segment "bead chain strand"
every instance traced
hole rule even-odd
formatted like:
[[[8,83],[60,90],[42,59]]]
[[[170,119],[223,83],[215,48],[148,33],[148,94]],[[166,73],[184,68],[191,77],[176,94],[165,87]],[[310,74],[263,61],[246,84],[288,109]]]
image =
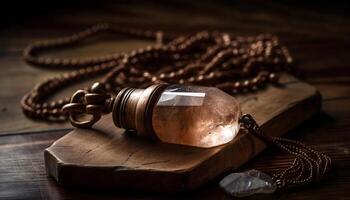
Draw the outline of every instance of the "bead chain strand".
[[[254,37],[236,37],[232,38],[226,33],[215,32],[211,33],[204,31],[196,34],[173,37],[165,37],[161,31],[152,32],[143,30],[122,28],[105,24],[99,24],[71,36],[45,41],[40,41],[29,45],[24,51],[24,60],[33,65],[50,68],[68,68],[74,71],[50,78],[38,84],[27,94],[21,99],[21,105],[24,113],[31,118],[54,121],[67,119],[67,115],[60,109],[70,101],[69,97],[50,102],[47,102],[48,97],[64,87],[82,80],[94,77],[101,74],[107,74],[101,82],[105,84],[109,93],[115,93],[123,87],[143,87],[153,83],[164,82],[186,84],[208,85],[217,87],[231,94],[260,89],[270,82],[274,83],[278,81],[278,77],[274,72],[289,70],[292,59],[286,47],[281,45],[276,37],[269,35],[261,35]],[[54,58],[38,56],[39,53],[50,49],[57,49],[80,44],[87,38],[103,32],[107,32],[156,41],[156,45],[138,49],[127,53],[117,53],[96,57],[78,59]]]
[[[324,154],[312,149],[304,144],[300,142],[288,139],[276,137],[272,137],[263,133],[263,132],[251,115],[247,114],[240,117],[240,122],[243,126],[247,130],[254,135],[267,142],[273,144],[281,149],[296,157],[291,165],[291,166],[286,169],[276,172],[272,176],[276,183],[278,188],[282,188],[286,186],[292,187],[293,186],[298,186],[310,184],[320,180],[330,171],[331,165],[331,158]]]
[[[278,79],[277,72],[290,70],[292,59],[286,47],[282,46],[276,37],[269,35],[260,35],[256,37],[237,37],[231,38],[230,34],[216,32],[210,33],[205,31],[190,35],[184,35],[176,37],[165,37],[161,31],[156,32],[125,28],[113,27],[108,24],[100,24],[73,35],[53,40],[39,42],[29,45],[24,51],[24,58],[28,63],[38,66],[50,68],[70,68],[74,71],[47,80],[40,83],[31,91],[23,97],[21,103],[24,112],[28,117],[50,120],[67,120],[68,113],[81,108],[87,113],[94,116],[86,126],[90,126],[104,114],[109,112],[114,98],[109,97],[125,87],[145,87],[152,84],[162,82],[186,84],[208,85],[217,87],[231,94],[257,90],[263,87],[268,83],[276,83]],[[297,141],[265,135],[255,121],[250,115],[243,115],[240,119],[240,123],[251,133],[266,141],[295,156],[294,160],[291,166],[274,174],[273,178],[276,182],[278,188],[308,184],[319,180],[330,170],[331,160],[327,155],[318,152]],[[80,44],[84,39],[103,32],[108,32],[156,41],[156,45],[138,49],[127,53],[118,53],[96,57],[80,59],[50,58],[36,55],[42,51]],[[104,78],[98,83],[89,88],[77,91],[73,96],[79,99],[84,94],[88,105],[84,105],[67,98],[45,103],[46,99],[60,89],[68,85],[101,74],[106,74]],[[64,112],[61,107],[71,102],[66,108],[69,112]],[[75,118],[74,114],[69,116]]]

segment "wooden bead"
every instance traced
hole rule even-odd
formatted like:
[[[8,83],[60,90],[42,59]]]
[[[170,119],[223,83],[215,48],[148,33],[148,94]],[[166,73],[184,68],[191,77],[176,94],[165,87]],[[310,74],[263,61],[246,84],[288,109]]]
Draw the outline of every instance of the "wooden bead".
[[[244,87],[242,88],[249,89],[251,86],[251,82],[248,80],[246,80],[244,81],[242,86]]]
[[[99,82],[95,82],[91,87],[91,92],[100,93],[104,93],[106,90],[105,85]]]
[[[66,117],[67,115],[55,110],[70,102],[70,98],[65,98],[49,104],[40,101],[46,99],[58,89],[85,78],[93,77],[99,74],[108,73],[103,79],[104,87],[100,84],[95,84],[90,88],[85,90],[97,93],[113,92],[120,87],[146,85],[163,80],[171,83],[190,84],[206,84],[225,85],[224,90],[232,93],[245,91],[252,88],[256,89],[267,83],[278,83],[278,76],[272,71],[288,69],[293,60],[287,48],[281,45],[276,37],[269,35],[262,35],[255,37],[231,37],[225,33],[209,33],[205,31],[190,36],[180,36],[164,44],[159,43],[158,46],[150,46],[133,50],[129,52],[114,53],[100,56],[88,57],[83,59],[53,58],[39,56],[39,51],[76,44],[85,38],[106,30],[138,38],[142,38],[155,40],[157,36],[156,32],[120,27],[113,27],[108,24],[100,24],[70,36],[48,41],[44,41],[29,45],[23,52],[24,59],[29,63],[41,66],[73,68],[79,68],[70,73],[55,79],[50,79],[42,83],[22,99],[22,108],[28,116],[55,117]],[[255,77],[250,80],[242,81],[241,78]],[[167,38],[162,33],[161,40]]]
[[[241,83],[237,81],[238,82],[235,82],[233,87],[235,87],[233,88],[237,90],[241,89]]]
[[[268,79],[269,77],[269,81],[271,82],[276,83],[279,81],[279,77],[275,74],[274,73],[270,73]]]

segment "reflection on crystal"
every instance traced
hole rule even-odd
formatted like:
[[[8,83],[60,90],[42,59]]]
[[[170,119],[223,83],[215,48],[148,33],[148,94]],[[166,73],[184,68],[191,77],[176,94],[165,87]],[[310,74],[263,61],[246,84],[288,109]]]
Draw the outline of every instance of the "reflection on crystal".
[[[270,176],[260,171],[256,170],[250,170],[245,172],[239,173],[233,173],[227,176],[222,180],[220,182],[220,187],[224,189],[226,193],[236,197],[242,197],[251,195],[257,193],[273,193],[276,189],[277,188],[275,183]]]
[[[239,105],[235,98],[216,88],[212,87],[180,86],[176,85],[168,88],[161,95],[153,111],[152,122],[154,131],[161,141],[166,142],[201,147],[211,147],[227,143],[235,137],[239,129],[238,119],[241,113]]]
[[[200,106],[204,103],[203,102],[205,96],[205,93],[199,92],[180,92],[170,91],[166,91],[164,92],[163,92],[160,98],[157,103],[157,106]]]

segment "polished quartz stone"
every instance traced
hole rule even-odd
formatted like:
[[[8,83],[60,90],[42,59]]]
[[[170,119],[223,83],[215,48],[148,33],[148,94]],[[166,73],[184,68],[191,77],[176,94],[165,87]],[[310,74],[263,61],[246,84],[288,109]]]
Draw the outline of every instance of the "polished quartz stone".
[[[227,176],[222,180],[220,182],[220,187],[224,189],[226,193],[236,197],[243,197],[258,193],[273,193],[276,189],[277,188],[275,183],[270,176],[260,171],[256,170],[250,170],[245,172],[239,173],[233,173]]]
[[[241,114],[239,104],[234,97],[216,88],[212,87],[180,86],[176,85],[167,88],[160,97],[153,111],[152,122],[154,131],[161,141],[171,143],[187,145],[199,147],[211,147],[224,144],[232,140],[237,134],[239,130],[239,125],[238,120]]]

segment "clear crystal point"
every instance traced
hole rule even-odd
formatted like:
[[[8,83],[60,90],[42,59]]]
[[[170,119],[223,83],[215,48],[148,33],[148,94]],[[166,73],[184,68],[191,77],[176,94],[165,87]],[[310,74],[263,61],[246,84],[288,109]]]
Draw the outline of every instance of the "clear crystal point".
[[[208,87],[186,86],[174,85],[167,88],[161,95],[153,111],[152,122],[153,128],[155,133],[161,141],[171,143],[202,147],[211,147],[227,143],[233,139],[237,134],[239,130],[239,125],[238,120],[241,114],[239,104],[234,97],[214,87]]]
[[[243,197],[252,195],[258,193],[273,193],[277,188],[275,183],[270,176],[260,171],[256,170],[249,170],[249,171],[238,173],[234,173],[230,174],[220,181],[219,186],[227,193],[233,196],[238,197]]]

